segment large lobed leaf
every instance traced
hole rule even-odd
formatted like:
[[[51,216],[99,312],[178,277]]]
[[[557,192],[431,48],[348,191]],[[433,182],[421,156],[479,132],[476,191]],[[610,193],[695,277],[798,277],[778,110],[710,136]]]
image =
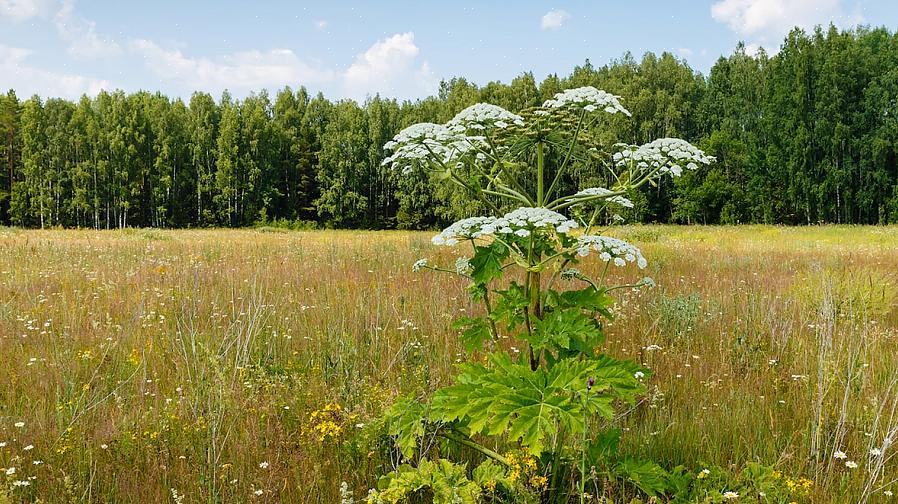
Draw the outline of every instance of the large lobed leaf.
[[[609,419],[614,416],[613,401],[618,398],[630,401],[644,389],[634,375],[635,364],[618,361],[608,357],[593,359],[563,359],[550,369],[539,368],[533,371],[529,365],[514,363],[509,355],[500,352],[487,355],[489,365],[462,364],[456,384],[437,391],[432,399],[432,413],[434,418],[447,422],[461,422],[474,434],[498,435],[504,433],[512,439],[518,440],[536,454],[543,452],[545,441],[562,429],[574,433],[583,432],[586,415],[600,415]],[[587,392],[587,381],[590,377],[594,379],[594,386]]]

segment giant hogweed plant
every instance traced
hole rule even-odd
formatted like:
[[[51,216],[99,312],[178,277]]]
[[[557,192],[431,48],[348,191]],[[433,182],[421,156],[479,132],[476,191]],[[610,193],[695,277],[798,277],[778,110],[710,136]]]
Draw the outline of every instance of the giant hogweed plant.
[[[454,273],[470,280],[469,294],[484,305],[483,317],[463,317],[455,322],[469,356],[450,386],[435,391],[428,401],[409,397],[398,400],[385,414],[384,422],[405,463],[383,477],[369,495],[369,502],[397,502],[425,493],[436,502],[460,502],[521,500],[568,501],[612,478],[623,478],[650,495],[656,491],[658,475],[652,464],[616,460],[614,433],[606,428],[622,408],[645,392],[644,380],[650,372],[634,362],[616,359],[597,351],[605,338],[603,321],[612,319],[612,291],[652,284],[648,278],[626,285],[606,285],[606,272],[613,267],[646,267],[647,262],[638,248],[622,240],[600,234],[595,226],[608,208],[633,206],[627,195],[642,186],[713,160],[684,140],[665,138],[640,146],[617,144],[607,151],[594,144],[595,130],[609,114],[631,115],[614,95],[589,87],[563,91],[539,107],[518,115],[494,105],[480,103],[467,108],[446,124],[418,123],[403,130],[384,147],[393,153],[384,162],[405,173],[422,169],[473,194],[494,215],[468,218],[454,223],[433,238],[433,245],[471,249],[452,265],[438,265],[419,259],[413,269]],[[559,194],[559,187],[573,164],[601,167],[613,183],[610,187],[590,187],[571,194]],[[471,471],[450,459],[462,449],[480,453],[485,461]],[[601,276],[593,279],[576,268],[587,259],[600,261]]]

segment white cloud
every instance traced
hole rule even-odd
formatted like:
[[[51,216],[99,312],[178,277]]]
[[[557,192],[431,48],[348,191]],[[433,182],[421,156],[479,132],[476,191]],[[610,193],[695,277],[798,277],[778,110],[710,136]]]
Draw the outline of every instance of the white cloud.
[[[18,21],[22,21],[37,17],[48,17],[54,14],[58,8],[58,2],[55,0],[0,0],[0,17],[8,17]]]
[[[546,30],[556,30],[561,28],[572,16],[565,10],[556,9],[549,12],[542,16],[541,23],[541,29]]]
[[[416,60],[421,50],[414,44],[414,33],[408,32],[389,37],[378,41],[365,52],[357,56],[355,61],[342,75],[344,95],[361,100],[366,96],[378,93],[388,96],[410,98],[431,94],[436,90],[437,80],[426,61],[416,66]]]
[[[27,49],[7,46],[0,44],[0,75],[4,75],[4,84],[15,89],[24,97],[36,93],[46,96],[70,98],[76,98],[83,94],[95,95],[104,89],[111,88],[108,81],[81,75],[48,71],[28,65],[27,59],[33,52]]]
[[[23,21],[39,18],[51,20],[60,38],[68,45],[67,52],[74,57],[81,59],[92,59],[117,55],[122,51],[119,45],[110,38],[99,35],[96,31],[96,23],[79,15],[75,11],[75,0],[0,0],[0,17],[7,17],[17,21]]]
[[[744,46],[744,51],[746,55],[754,57],[759,54],[761,48],[762,47],[755,43],[749,43]]]
[[[687,58],[691,57],[694,53],[692,49],[684,47],[681,47],[676,49],[676,53],[681,57],[683,58]]]
[[[750,38],[757,43],[762,43],[778,45],[791,28],[797,26],[807,29],[819,24],[825,25],[831,22],[841,26],[857,24],[864,19],[858,14],[846,14],[841,0],[720,0],[711,5],[711,14],[714,20],[725,24],[741,36]]]
[[[273,49],[266,52],[254,51],[240,52],[214,59],[209,58],[185,56],[180,50],[168,50],[151,41],[143,39],[135,39],[128,44],[130,49],[144,58],[147,67],[163,80],[175,81],[188,88],[216,92],[226,89],[234,91],[257,91],[263,88],[275,89],[287,85],[319,84],[331,81],[334,77],[334,72],[315,68],[302,61],[290,49]]]
[[[55,26],[61,38],[69,44],[68,51],[70,55],[82,59],[93,59],[114,56],[121,53],[121,49],[117,42],[109,38],[98,35],[95,29],[95,22],[86,19],[74,13],[74,0],[63,0],[62,6],[54,17]]]

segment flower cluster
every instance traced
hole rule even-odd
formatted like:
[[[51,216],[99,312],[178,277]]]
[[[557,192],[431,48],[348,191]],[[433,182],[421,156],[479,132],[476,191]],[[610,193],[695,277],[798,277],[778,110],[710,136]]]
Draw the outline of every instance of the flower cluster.
[[[611,195],[605,199],[609,202],[620,205],[627,208],[633,208],[634,204],[631,200],[621,195],[612,195],[614,192],[606,188],[600,187],[595,187],[582,190],[573,195],[572,199],[576,199],[593,196],[605,196]]]
[[[536,458],[525,449],[512,452],[508,452],[504,456],[510,470],[508,478],[513,481],[522,480],[527,481],[529,476],[536,475],[538,467]]]
[[[521,207],[499,218],[489,217],[474,217],[461,220],[454,223],[432,238],[432,244],[437,245],[455,245],[461,240],[479,238],[494,235],[514,235],[520,237],[530,236],[533,231],[539,229],[549,229],[561,234],[565,234],[578,227],[577,222],[570,219],[561,214],[545,208],[535,207]]]
[[[591,86],[577,88],[566,90],[555,95],[553,99],[548,100],[544,102],[543,107],[550,108],[562,108],[569,107],[581,109],[587,112],[592,112],[598,110],[613,114],[618,113],[622,113],[629,117],[632,114],[619,103],[619,96],[617,96]]]
[[[542,207],[521,207],[483,227],[483,233],[488,234],[514,234],[521,237],[528,237],[533,230],[541,228],[551,228],[558,233],[565,234],[578,227],[577,222],[569,219],[560,213]]]
[[[578,227],[577,222],[570,219],[561,214],[545,208],[535,207],[521,207],[499,218],[489,217],[474,217],[461,220],[454,223],[432,238],[432,243],[436,245],[454,245],[464,239],[474,239],[492,235],[513,235],[521,237],[528,237],[536,229],[550,229],[561,234],[565,234]]]
[[[342,422],[343,418],[342,407],[336,403],[328,403],[323,408],[313,411],[309,416],[309,426],[306,432],[315,435],[320,441],[324,441],[329,437],[333,439],[340,437],[343,432]]]
[[[477,130],[484,130],[491,127],[505,128],[512,124],[523,126],[524,122],[521,116],[514,114],[503,108],[498,106],[486,103],[479,103],[470,106],[461,111],[451,120],[447,124],[448,129],[458,133],[463,133],[470,129]]]
[[[460,275],[466,275],[470,274],[473,270],[470,260],[466,257],[460,257],[456,259],[455,265],[456,273]]]
[[[669,173],[673,176],[680,176],[684,167],[691,170],[697,169],[699,163],[708,165],[716,159],[712,156],[708,156],[701,150],[684,140],[673,138],[662,138],[640,146],[628,146],[623,150],[614,154],[613,159],[618,166],[625,166],[634,161],[639,169],[658,169],[660,173]]]
[[[640,269],[647,267],[647,262],[638,248],[620,239],[605,236],[595,235],[585,235],[578,238],[578,253],[581,257],[589,255],[590,251],[595,251],[599,253],[599,258],[605,262],[613,261],[616,266],[624,266],[628,263],[636,263]]]
[[[408,174],[414,164],[421,161],[436,160],[444,164],[448,164],[454,161],[460,156],[471,151],[474,147],[475,137],[467,137],[452,130],[444,125],[429,123],[418,123],[401,130],[392,140],[384,145],[384,149],[394,152],[391,156],[387,156],[382,163],[402,170],[404,174]]]
[[[491,224],[497,220],[493,217],[472,217],[457,221],[432,238],[433,245],[446,245],[450,246],[455,245],[461,240],[473,239],[481,237],[484,233],[482,231],[483,226]]]

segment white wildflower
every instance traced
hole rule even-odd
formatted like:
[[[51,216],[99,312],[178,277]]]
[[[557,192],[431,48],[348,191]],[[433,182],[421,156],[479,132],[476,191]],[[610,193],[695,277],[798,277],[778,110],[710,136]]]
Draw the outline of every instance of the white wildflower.
[[[15,474],[16,474],[16,468],[14,467],[10,467],[6,469],[5,473],[7,476],[11,476]]]
[[[881,455],[882,453],[881,449],[877,448],[872,448],[870,451],[870,455],[877,457]]]
[[[354,504],[355,502],[354,496],[348,485],[347,481],[342,481],[339,488],[340,495],[341,499],[340,504]]]
[[[259,464],[259,468],[263,469],[267,469],[269,466],[269,462],[265,461],[264,461]]]
[[[484,234],[514,234],[518,236],[526,237],[533,231],[537,229],[551,229],[558,233],[564,234],[579,227],[576,221],[572,220],[557,212],[539,207],[521,207],[496,220],[491,224],[483,227]]]
[[[455,245],[461,240],[478,238],[483,235],[482,228],[493,223],[496,219],[493,217],[470,217],[472,218],[463,219],[454,223],[432,238],[433,245]]]
[[[723,497],[728,500],[733,500],[739,498],[739,494],[736,492],[732,491],[728,491],[723,493]]]
[[[253,492],[255,494],[253,495],[259,496],[263,495],[264,491],[265,490],[259,489],[258,489]]]
[[[23,448],[24,451],[29,451],[34,449],[34,446],[30,444]]]
[[[25,425],[25,423],[20,421],[21,422],[17,422],[13,425],[17,428],[23,428]]]
[[[849,460],[845,462],[845,466],[850,469],[855,469],[859,466],[858,465],[856,462]]]
[[[472,150],[477,139],[460,134],[443,125],[431,123],[419,123],[408,127],[399,132],[392,140],[384,145],[384,149],[394,153],[390,156],[386,157],[382,163],[401,170],[406,174],[410,172],[413,166],[422,161],[426,162],[433,161],[447,165],[456,161],[458,157]]]
[[[414,263],[412,268],[413,272],[417,272],[424,268],[428,265],[428,261],[426,258],[423,258],[419,259]]]
[[[571,89],[555,94],[554,98],[544,102],[543,107],[548,108],[579,108],[589,112],[601,109],[605,112],[613,114],[620,112],[627,116],[631,116],[630,112],[621,105],[617,96],[591,86],[577,88]]]
[[[575,200],[595,196],[606,196],[607,201],[627,208],[634,208],[634,203],[629,199],[620,195],[613,195],[614,191],[601,187],[594,187],[590,188],[584,189],[574,194],[570,199]]]
[[[648,287],[652,288],[656,286],[656,284],[654,280],[650,277],[646,276],[641,280],[641,284]]]
[[[884,495],[888,497],[892,497],[893,496],[893,492],[890,490],[885,490],[883,493]]]
[[[642,380],[645,376],[645,375],[642,371],[638,371],[634,373],[634,377],[638,380]]]
[[[465,239],[475,239],[495,235],[512,235],[525,238],[538,229],[545,229],[563,234],[579,227],[577,223],[561,214],[541,207],[521,207],[499,218],[489,217],[474,217],[461,220],[449,226],[439,234],[433,237],[432,242],[436,245],[454,245]]]
[[[833,456],[834,458],[839,460],[843,460],[847,458],[847,454],[840,450],[838,450],[834,452]]]
[[[17,480],[12,483],[13,487],[26,487],[30,485],[30,481],[24,480]]]
[[[620,266],[624,266],[627,262],[631,263],[635,262],[640,269],[647,267],[647,262],[638,248],[620,239],[598,235],[585,235],[578,238],[578,254],[585,257],[592,251],[599,252],[600,259],[605,262],[614,261],[615,265]]]
[[[716,159],[712,156],[708,156],[701,150],[684,140],[673,138],[661,138],[640,146],[625,145],[624,149],[614,154],[613,159],[618,166],[627,166],[632,162],[641,170],[657,170],[661,173],[669,173],[673,176],[679,176],[682,172],[684,164],[688,170],[694,170],[698,168],[698,163],[708,165]]]
[[[470,260],[466,257],[460,257],[456,259],[455,266],[456,272],[461,275],[466,275],[470,273],[473,268],[471,265]]]
[[[463,133],[469,130],[483,130],[493,127],[503,129],[508,127],[510,122],[523,127],[523,118],[501,107],[492,104],[484,103],[479,103],[470,106],[461,111],[451,120],[445,126],[450,130],[457,133]]]

